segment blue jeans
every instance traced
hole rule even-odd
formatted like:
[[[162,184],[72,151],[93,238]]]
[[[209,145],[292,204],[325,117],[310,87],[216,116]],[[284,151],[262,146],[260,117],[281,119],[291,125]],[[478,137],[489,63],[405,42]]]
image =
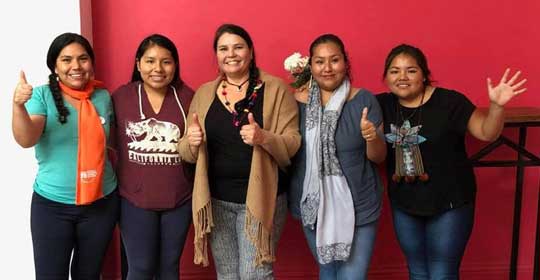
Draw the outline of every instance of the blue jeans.
[[[246,211],[246,204],[235,203],[212,199],[212,206],[214,221],[214,226],[210,234],[209,239],[215,266],[218,280],[269,280],[274,279],[272,263],[264,263],[259,266],[255,266],[255,256],[256,250],[246,234],[244,230]],[[287,208],[286,194],[282,194],[277,197],[274,215],[274,220],[272,236],[274,248],[276,248],[283,227],[286,220]]]
[[[462,257],[473,228],[474,212],[474,204],[470,203],[461,207],[449,210],[443,213],[433,216],[417,216],[409,214],[395,207],[392,210],[394,227],[400,246],[406,257],[409,271],[409,280],[448,280],[459,279],[459,269]]]
[[[334,279],[339,280],[362,280],[367,279],[367,273],[373,249],[377,228],[377,221],[360,226],[356,226],[355,230],[349,258],[347,261],[335,261],[331,263],[322,265],[318,263],[319,269],[319,278],[322,280],[330,280]],[[304,233],[311,251],[317,261],[316,244],[316,230],[312,230],[303,226]]]
[[[121,206],[120,227],[122,238],[126,252],[128,268],[127,279],[148,280],[179,280],[179,262],[192,218],[191,199],[177,208],[159,211],[143,209],[134,205],[125,198],[121,198]]]
[[[100,279],[103,259],[111,239],[113,231],[118,219],[119,207],[118,191],[114,192],[88,205],[76,205],[59,203],[48,199],[34,192],[32,197],[31,208],[31,227],[34,255],[36,280],[67,280],[71,269],[71,278],[79,280],[96,280]]]

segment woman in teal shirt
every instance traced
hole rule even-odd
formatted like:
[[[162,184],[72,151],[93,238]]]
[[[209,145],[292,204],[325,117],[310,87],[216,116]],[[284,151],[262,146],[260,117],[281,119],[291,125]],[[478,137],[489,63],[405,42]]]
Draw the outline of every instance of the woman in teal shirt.
[[[15,90],[13,101],[13,132],[16,142],[24,148],[35,147],[35,154],[39,167],[33,187],[34,191],[31,206],[31,228],[33,244],[36,279],[68,279],[71,259],[71,279],[99,279],[103,259],[116,223],[119,209],[116,188],[116,178],[107,157],[106,145],[109,133],[109,125],[113,115],[111,99],[107,90],[100,88],[101,83],[94,80],[94,55],[91,45],[84,37],[73,33],[64,33],[55,38],[49,48],[47,56],[47,65],[51,72],[48,84],[34,88],[26,82],[25,72],[21,72],[19,82]]]

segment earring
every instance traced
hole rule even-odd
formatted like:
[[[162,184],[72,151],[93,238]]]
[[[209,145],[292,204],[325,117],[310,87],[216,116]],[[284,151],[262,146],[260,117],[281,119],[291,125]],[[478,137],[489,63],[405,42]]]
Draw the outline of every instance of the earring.
[[[310,74],[310,79],[308,85],[308,90],[310,90],[312,85],[312,81],[313,77],[312,79],[312,74]]]

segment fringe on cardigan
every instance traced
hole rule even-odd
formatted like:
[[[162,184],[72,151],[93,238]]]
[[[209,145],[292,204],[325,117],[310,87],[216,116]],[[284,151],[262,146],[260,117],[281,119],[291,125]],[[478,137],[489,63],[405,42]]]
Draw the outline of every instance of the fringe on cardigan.
[[[212,212],[211,201],[209,201],[203,208],[199,209],[195,215],[194,232],[194,264],[201,264],[205,267],[209,266],[208,253],[208,235],[214,225]]]
[[[272,232],[266,229],[261,222],[257,220],[246,205],[246,213],[244,230],[248,238],[255,248],[255,258],[254,263],[256,267],[265,263],[270,263],[275,261],[274,247],[272,240]],[[205,267],[209,266],[208,253],[208,235],[214,225],[212,212],[211,201],[209,201],[203,208],[199,209],[195,215],[194,232],[194,264],[201,264]]]
[[[272,239],[272,230],[268,231],[261,222],[257,220],[255,216],[251,213],[250,209],[246,206],[246,213],[244,230],[255,248],[255,266],[263,265],[261,264],[266,263],[270,263],[275,261],[275,257]]]

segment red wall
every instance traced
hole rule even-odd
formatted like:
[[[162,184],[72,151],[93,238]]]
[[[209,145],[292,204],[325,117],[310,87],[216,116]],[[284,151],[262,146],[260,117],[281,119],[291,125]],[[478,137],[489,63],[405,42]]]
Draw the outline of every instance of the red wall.
[[[418,46],[426,53],[437,85],[462,91],[476,104],[480,106],[488,104],[485,80],[487,76],[497,79],[507,66],[521,69],[529,80],[527,86],[530,91],[511,102],[509,106],[540,106],[540,97],[538,54],[540,47],[540,34],[537,15],[540,11],[540,0],[508,1],[434,1],[428,0],[406,1],[391,0],[345,1],[300,0],[292,1],[251,1],[241,0],[219,1],[165,1],[93,0],[92,5],[94,45],[97,59],[97,76],[106,82],[111,90],[128,81],[131,74],[136,47],[142,38],[156,32],[169,36],[177,45],[180,52],[181,74],[185,81],[194,88],[215,77],[217,68],[212,49],[213,32],[220,23],[229,22],[241,25],[249,31],[254,40],[258,65],[263,69],[287,80],[287,74],[283,68],[283,60],[295,50],[307,54],[310,42],[321,33],[335,33],[344,40],[352,63],[354,85],[379,92],[385,89],[381,76],[385,56],[392,47],[403,42]],[[515,178],[515,168],[485,168],[476,170],[479,189],[475,227],[462,264],[463,279],[507,279],[510,254]],[[276,274],[278,279],[316,278],[316,268],[296,221],[289,220],[279,247]],[[393,232],[386,199],[370,273],[371,279],[406,279],[406,267]],[[528,168],[525,174],[520,250],[518,265],[518,279],[531,279],[539,175],[538,168]],[[182,272],[187,279],[213,278],[213,269],[202,269],[191,265],[193,240],[189,238],[182,262]],[[538,132],[531,128],[527,147],[535,154],[539,154]],[[106,267],[107,275],[115,277],[118,273],[117,256],[110,254]],[[482,147],[483,143],[469,138],[468,148],[471,153]],[[499,158],[515,158],[515,154],[503,148],[494,155]],[[516,130],[508,129],[504,133],[514,139],[517,135]]]

